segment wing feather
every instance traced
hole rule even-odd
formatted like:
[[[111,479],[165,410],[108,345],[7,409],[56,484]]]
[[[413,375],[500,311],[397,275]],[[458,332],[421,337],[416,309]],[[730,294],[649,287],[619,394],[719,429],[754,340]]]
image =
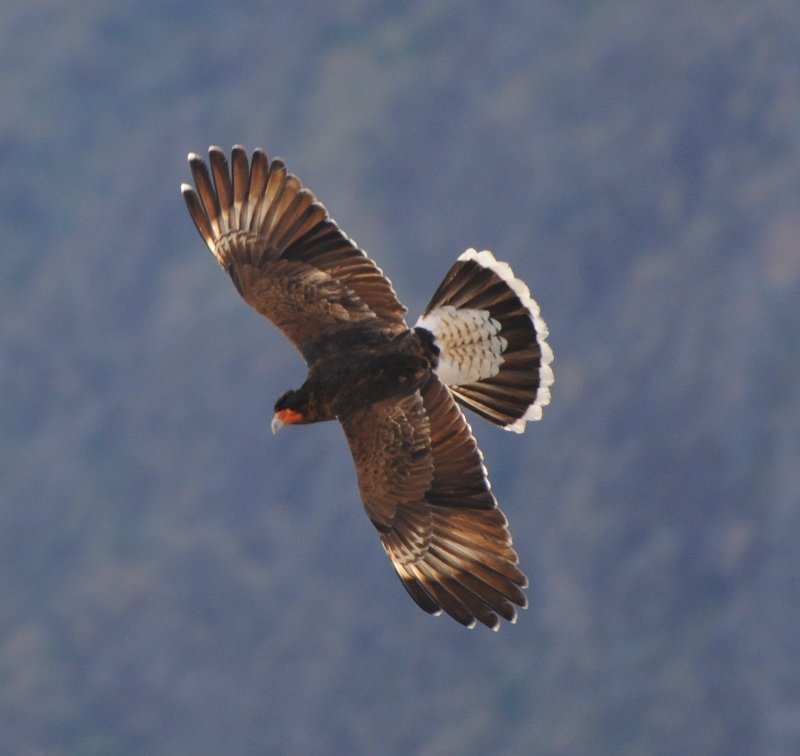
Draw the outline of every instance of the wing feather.
[[[248,215],[247,222],[242,224],[242,228],[255,233],[258,228],[257,224],[261,208],[265,201],[265,191],[269,170],[269,163],[266,154],[260,150],[256,150],[253,154],[250,169],[250,184],[248,194]]]
[[[491,493],[482,457],[469,427],[448,389],[434,375],[422,389],[411,397],[371,406],[341,420],[356,464],[360,491],[368,515],[379,530],[382,543],[406,590],[420,607],[433,615],[443,611],[469,628],[477,622],[498,630],[500,618],[515,622],[517,608],[528,605],[523,591],[528,581],[518,566],[506,520]]]
[[[380,531],[391,528],[397,516],[398,509],[404,502],[420,500],[431,485],[433,477],[429,423],[420,393],[416,392],[407,397],[381,402],[343,417],[341,422],[350,446],[357,472],[360,494],[369,518]],[[420,548],[429,516],[425,511],[411,508],[401,514],[410,524],[402,535],[404,545],[411,549]]]
[[[184,184],[182,190],[189,212],[200,234],[222,267],[228,272],[245,300],[279,327],[307,358],[318,342],[330,333],[330,328],[358,320],[375,319],[389,332],[399,333],[407,329],[403,316],[406,310],[400,303],[388,279],[355,243],[345,235],[328,214],[326,209],[286,168],[280,159],[269,160],[264,152],[256,149],[250,161],[243,146],[234,146],[229,163],[223,151],[216,147],[209,148],[209,166],[194,152],[188,156],[195,187]]]
[[[208,168],[200,156],[194,153],[190,153],[188,158],[193,179],[197,190],[197,194],[204,213],[210,223],[211,233],[203,237],[210,249],[214,252],[215,240],[221,236],[223,232],[220,225],[220,208],[218,196],[214,189]],[[184,187],[183,192],[185,198],[187,193]],[[192,207],[189,208],[191,214]]]
[[[212,174],[220,211],[220,227],[227,232],[236,227],[234,223],[233,210],[233,189],[226,156],[220,149],[210,149],[209,154]]]
[[[237,146],[232,151],[231,161],[232,165],[233,212],[231,218],[232,228],[242,228],[246,217],[249,185],[250,171],[246,153],[242,148]]]

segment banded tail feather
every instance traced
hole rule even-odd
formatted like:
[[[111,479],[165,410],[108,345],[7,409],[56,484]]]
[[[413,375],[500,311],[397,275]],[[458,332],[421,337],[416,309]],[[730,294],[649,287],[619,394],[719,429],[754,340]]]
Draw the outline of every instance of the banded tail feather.
[[[497,261],[491,252],[469,249],[461,255],[445,277],[415,326],[430,332],[440,353],[436,373],[461,404],[507,430],[523,433],[527,421],[541,419],[543,406],[550,403],[550,387],[555,379],[552,368],[553,353],[547,341],[548,329],[525,283],[516,277],[507,263]]]

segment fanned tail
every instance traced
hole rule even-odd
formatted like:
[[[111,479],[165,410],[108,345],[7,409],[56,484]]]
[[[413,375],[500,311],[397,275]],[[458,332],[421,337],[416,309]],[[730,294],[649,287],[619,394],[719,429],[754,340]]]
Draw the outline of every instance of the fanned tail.
[[[543,406],[550,403],[550,387],[555,379],[552,368],[553,353],[547,341],[548,329],[525,283],[515,277],[509,265],[496,260],[491,252],[470,249],[461,255],[446,276],[415,326],[430,332],[439,351],[439,360],[436,372],[460,403],[507,430],[523,433],[526,421],[541,419]]]

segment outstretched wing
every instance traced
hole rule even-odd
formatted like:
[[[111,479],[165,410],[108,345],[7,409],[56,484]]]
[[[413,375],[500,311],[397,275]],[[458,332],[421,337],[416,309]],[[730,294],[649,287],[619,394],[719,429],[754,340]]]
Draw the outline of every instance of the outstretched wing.
[[[244,147],[236,146],[232,150],[230,170],[224,153],[217,147],[209,148],[210,170],[198,155],[190,154],[189,163],[197,190],[184,183],[181,188],[190,213],[201,236],[246,301],[280,328],[307,359],[316,344],[332,331],[353,322],[376,319],[389,331],[400,332],[407,328],[403,318],[406,309],[398,301],[390,282],[378,267],[349,239],[329,216],[326,209],[277,158],[270,161],[264,152],[256,149],[250,162]]]
[[[473,627],[476,621],[498,630],[501,617],[514,623],[517,615],[515,606],[527,606],[523,591],[528,581],[518,567],[518,558],[512,547],[507,522],[490,491],[481,454],[464,417],[447,388],[434,376],[422,389],[409,397],[372,406],[341,419],[356,466],[360,492],[368,515],[380,534],[381,541],[407,591],[421,608],[432,614],[443,610],[464,626]]]

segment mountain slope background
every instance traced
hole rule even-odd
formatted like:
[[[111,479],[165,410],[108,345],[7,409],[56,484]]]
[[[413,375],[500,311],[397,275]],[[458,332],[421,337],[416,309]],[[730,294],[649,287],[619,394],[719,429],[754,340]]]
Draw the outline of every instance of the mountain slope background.
[[[3,268],[0,293],[0,750],[23,753],[691,753],[795,753],[800,747],[800,555],[796,546],[800,515],[800,8],[789,0],[711,4],[613,0],[598,3],[348,2],[338,4],[101,2],[88,0],[76,11],[52,0],[6,3],[0,11],[0,222]],[[236,143],[278,154],[390,276],[413,321],[456,256],[469,246],[491,249],[529,283],[551,329],[556,381],[544,418],[519,438],[470,417],[530,584],[530,608],[497,635],[420,613],[400,587],[363,512],[345,439],[335,423],[268,434],[273,401],[284,389],[302,383],[305,366],[281,335],[242,302],[193,229],[177,188],[189,177],[185,153]]]

